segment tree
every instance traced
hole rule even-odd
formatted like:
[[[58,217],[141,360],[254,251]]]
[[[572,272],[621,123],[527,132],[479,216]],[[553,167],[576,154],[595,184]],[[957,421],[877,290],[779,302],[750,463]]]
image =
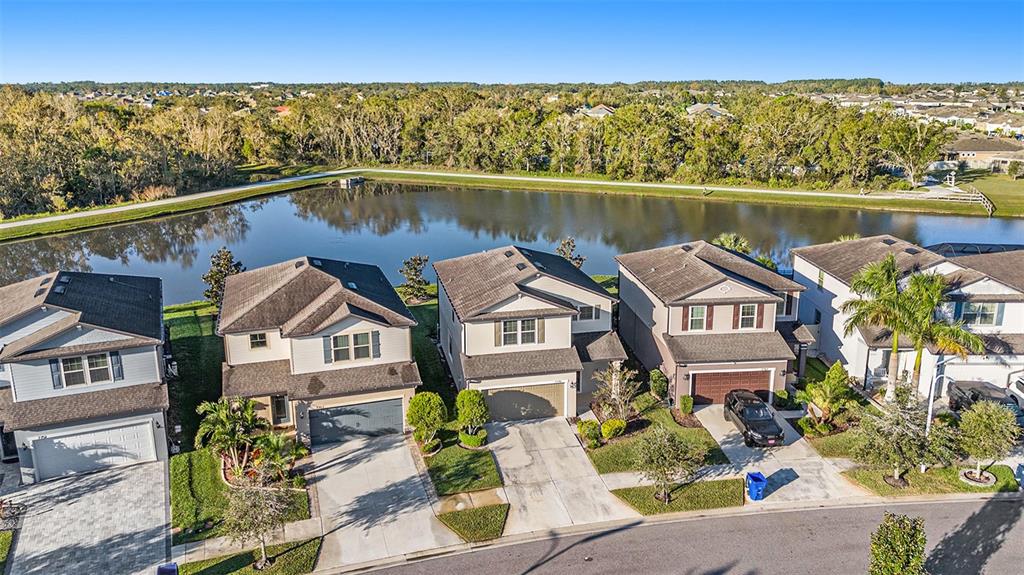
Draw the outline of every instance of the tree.
[[[885,123],[879,143],[883,161],[891,167],[901,169],[912,186],[918,185],[928,165],[939,159],[941,149],[952,137],[950,133],[943,125],[933,122],[920,122],[913,118],[892,116]]]
[[[899,365],[899,348],[900,336],[905,330],[904,322],[909,304],[900,287],[901,272],[893,254],[889,254],[882,260],[867,265],[854,276],[851,282],[851,290],[860,297],[842,303],[840,309],[849,316],[844,324],[845,334],[849,337],[857,327],[873,326],[885,328],[889,331],[891,340],[891,351],[888,368],[885,401],[890,403],[895,397]]]
[[[197,408],[197,413],[202,416],[195,439],[195,448],[208,446],[227,457],[235,475],[241,475],[250,462],[251,452],[257,433],[270,429],[270,422],[258,415],[256,402],[249,398],[239,398],[222,398],[215,402],[204,401]]]
[[[1007,173],[1011,178],[1015,180],[1019,178],[1024,177],[1024,164],[1020,161],[1015,160],[1011,161],[1007,167]]]
[[[220,307],[223,299],[225,280],[230,276],[245,271],[244,266],[234,258],[233,253],[225,246],[216,251],[211,257],[211,266],[208,272],[203,275],[202,280],[209,286],[204,292],[204,298]]]
[[[273,531],[284,525],[290,505],[291,494],[287,490],[263,487],[264,482],[259,478],[241,477],[239,481],[240,485],[227,491],[227,501],[222,528],[224,533],[233,541],[243,545],[251,541],[258,541],[260,550],[260,558],[254,565],[255,570],[262,570],[271,564],[266,549],[267,541]]]
[[[861,235],[858,233],[852,233],[850,234],[842,234],[838,236],[835,242],[843,242],[856,240],[861,238]]]
[[[829,369],[823,381],[819,382],[808,383],[804,390],[799,390],[796,395],[797,400],[806,403],[813,403],[820,411],[820,415],[816,414],[813,410],[809,410],[811,417],[816,424],[822,423],[831,424],[835,416],[843,410],[857,406],[856,395],[849,385],[849,375],[838,359]]]
[[[474,434],[490,420],[489,410],[485,401],[484,394],[480,390],[470,389],[464,389],[459,392],[456,398],[456,402],[457,420],[461,428],[464,428],[469,434]]]
[[[926,346],[935,349],[941,354],[953,354],[963,358],[972,353],[979,353],[985,349],[981,338],[964,328],[962,321],[952,322],[937,313],[948,301],[948,285],[945,276],[934,273],[919,273],[910,275],[906,291],[905,318],[901,321],[904,329],[915,346],[915,359],[912,379],[914,390],[919,389],[923,352]]]
[[[430,443],[434,438],[438,430],[442,429],[448,418],[447,410],[442,399],[438,394],[431,392],[421,392],[414,395],[408,406],[407,419],[408,424],[414,428],[418,439],[424,443]]]
[[[594,393],[594,399],[603,407],[611,412],[613,417],[624,420],[628,419],[631,402],[638,392],[641,384],[636,378],[637,372],[623,367],[620,362],[613,362],[607,369],[596,371],[593,375],[593,379],[598,385]]]
[[[744,237],[736,233],[722,233],[713,239],[711,243],[725,249],[743,254],[750,254],[752,251],[749,241]]]
[[[667,395],[668,391],[668,380],[664,373],[659,369],[652,369],[649,374],[649,386],[652,393],[660,399],[664,399]]]
[[[1008,408],[992,401],[982,401],[976,403],[963,413],[959,425],[959,430],[962,450],[976,461],[975,478],[981,480],[982,460],[996,461],[1007,456],[1015,445],[1021,433],[1021,429],[1017,423],[1015,413]]]
[[[671,499],[671,489],[674,483],[689,481],[696,472],[703,464],[707,452],[704,446],[696,442],[688,442],[680,436],[668,430],[660,424],[656,424],[651,430],[643,434],[636,443],[635,456],[635,463],[642,476],[656,486],[656,498],[667,504]]]
[[[582,268],[583,265],[587,258],[585,256],[581,255],[576,252],[576,242],[574,237],[570,236],[561,240],[560,244],[556,249],[556,253],[572,263],[576,268]]]
[[[255,465],[265,470],[280,480],[287,480],[297,460],[309,455],[309,449],[294,439],[283,434],[271,432],[257,437],[255,442],[256,454],[254,461]]]
[[[768,254],[758,254],[754,259],[763,266],[768,269],[774,271],[778,271],[778,265],[772,257]]]
[[[868,575],[927,575],[924,568],[925,560],[926,536],[923,518],[914,518],[904,515],[898,515],[886,512],[882,522],[871,536],[871,558]]]
[[[415,255],[404,261],[399,273],[406,279],[405,283],[401,286],[404,290],[407,300],[413,302],[425,301],[429,296],[427,288],[429,284],[423,277],[423,272],[430,258],[424,255]]]

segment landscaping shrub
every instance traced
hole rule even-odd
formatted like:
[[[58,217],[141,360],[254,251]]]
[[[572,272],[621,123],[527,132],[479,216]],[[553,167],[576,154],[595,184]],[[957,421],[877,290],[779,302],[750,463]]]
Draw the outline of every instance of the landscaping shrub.
[[[693,408],[694,402],[693,397],[688,395],[684,395],[679,397],[678,406],[680,412],[685,415],[693,413]]]
[[[422,444],[422,452],[425,454],[431,454],[437,450],[440,447],[441,443],[440,439],[435,438]]]
[[[460,430],[458,435],[461,443],[466,446],[474,448],[479,447],[485,444],[487,437],[487,430],[481,428],[475,433],[468,433],[470,432]]]
[[[883,521],[871,537],[871,557],[868,575],[924,575],[926,536],[924,528],[924,520],[903,515],[897,515],[886,512]]]
[[[591,420],[581,420],[578,424],[578,431],[580,436],[584,441],[588,448],[594,449],[600,446],[601,442],[601,426],[597,421]]]
[[[820,436],[825,436],[830,434],[834,429],[832,425],[826,422],[822,422],[815,425],[814,428],[815,433]]]
[[[668,380],[664,373],[658,369],[654,369],[649,374],[649,381],[650,391],[659,398],[664,398],[667,396],[668,388]]]
[[[447,421],[447,410],[442,399],[438,394],[431,392],[421,392],[413,396],[408,406],[407,423],[415,429],[414,439],[423,442],[431,442],[434,438],[436,433]]]
[[[816,425],[810,416],[804,416],[797,421],[797,426],[799,427],[802,434],[807,437],[814,437],[817,433]]]
[[[626,421],[619,419],[609,419],[602,423],[601,428],[601,434],[606,440],[614,438],[622,435],[626,427]]]
[[[476,434],[479,428],[488,422],[490,418],[488,408],[486,404],[483,392],[473,389],[464,389],[457,394],[456,403],[457,420],[460,427],[467,430],[469,434]]]

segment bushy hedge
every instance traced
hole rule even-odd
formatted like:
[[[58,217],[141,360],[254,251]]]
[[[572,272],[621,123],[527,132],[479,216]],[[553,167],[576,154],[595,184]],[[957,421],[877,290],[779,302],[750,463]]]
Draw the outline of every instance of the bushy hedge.
[[[596,420],[581,420],[578,424],[578,431],[580,436],[583,440],[587,447],[593,449],[599,447],[601,443],[601,426]]]
[[[678,407],[679,411],[683,414],[691,414],[693,411],[694,400],[692,396],[687,395],[679,396]]]
[[[666,398],[668,391],[668,380],[664,373],[658,369],[653,369],[649,375],[649,381],[650,391],[656,396],[661,399]]]
[[[624,433],[626,426],[626,422],[621,419],[609,419],[601,424],[601,435],[606,439],[611,439],[619,436]]]
[[[467,447],[471,447],[474,448],[483,446],[486,442],[487,437],[487,433],[486,429],[481,428],[477,432],[472,434],[462,430],[459,431],[459,439],[461,443]]]

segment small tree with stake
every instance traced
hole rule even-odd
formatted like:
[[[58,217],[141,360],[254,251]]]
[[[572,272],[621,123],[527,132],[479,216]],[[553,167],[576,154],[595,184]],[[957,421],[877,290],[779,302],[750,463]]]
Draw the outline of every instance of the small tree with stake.
[[[886,512],[882,522],[871,537],[871,558],[868,575],[927,575],[924,568],[925,560],[926,537],[923,519]]]
[[[689,442],[657,423],[649,432],[643,434],[637,442],[635,454],[635,462],[642,475],[656,486],[655,498],[666,504],[671,502],[671,489],[674,483],[689,481],[703,463],[707,452],[704,446],[694,442]]]
[[[587,258],[584,256],[576,252],[576,242],[574,237],[570,236],[561,240],[560,244],[556,250],[556,253],[572,263],[576,268],[581,268]]]
[[[211,266],[208,272],[203,275],[202,279],[209,287],[203,292],[207,300],[218,306],[222,304],[225,282],[228,276],[245,271],[245,267],[235,259],[233,254],[226,246],[221,248],[211,255]]]
[[[962,450],[977,462],[973,477],[969,474],[967,478],[983,482],[982,469],[982,461],[995,461],[1007,456],[1019,438],[1021,430],[1017,423],[1015,414],[1008,408],[991,401],[982,401],[975,404],[963,413],[959,426]]]
[[[267,541],[272,532],[284,524],[290,503],[290,494],[287,490],[262,487],[264,481],[258,477],[245,477],[240,480],[240,486],[228,490],[227,505],[224,516],[223,529],[225,533],[231,540],[243,545],[251,541],[259,542],[260,557],[252,567],[256,570],[261,570],[269,566],[271,562],[266,549]],[[257,476],[263,472],[257,469]]]
[[[630,403],[637,394],[641,384],[636,378],[637,371],[624,368],[616,361],[606,369],[598,371],[593,374],[593,380],[598,383],[593,397],[601,407],[610,411],[613,417],[624,420],[628,419]]]
[[[403,267],[399,270],[406,281],[402,286],[407,300],[414,302],[426,300],[429,296],[427,289],[428,283],[423,277],[423,272],[430,258],[424,255],[415,255],[403,261]]]

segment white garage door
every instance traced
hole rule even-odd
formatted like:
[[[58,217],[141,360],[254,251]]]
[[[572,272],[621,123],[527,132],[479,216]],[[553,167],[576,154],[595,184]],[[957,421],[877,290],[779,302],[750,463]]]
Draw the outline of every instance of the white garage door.
[[[146,422],[67,435],[53,436],[36,439],[33,443],[33,458],[40,480],[112,467],[151,461],[156,459],[152,422]]]

